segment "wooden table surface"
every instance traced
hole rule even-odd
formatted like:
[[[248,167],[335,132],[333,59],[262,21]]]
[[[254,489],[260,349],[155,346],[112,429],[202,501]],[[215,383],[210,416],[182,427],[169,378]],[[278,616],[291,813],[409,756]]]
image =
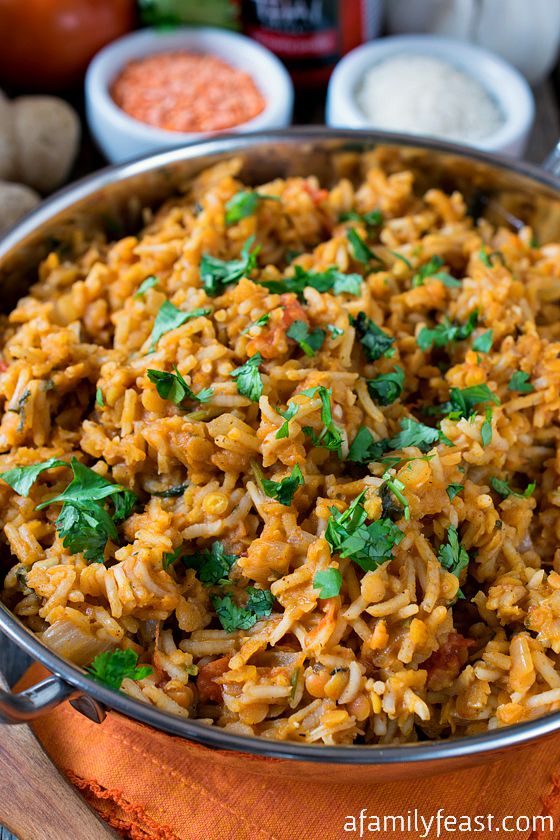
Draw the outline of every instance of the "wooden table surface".
[[[552,83],[546,82],[534,90],[537,109],[536,120],[527,150],[526,159],[537,164],[542,162],[560,138],[560,113],[558,101]],[[6,639],[2,639],[0,645],[0,668],[4,673],[9,683],[13,684],[25,670],[31,661]],[[82,158],[78,163],[78,174],[84,174],[101,160],[91,146],[87,145]],[[305,116],[310,113],[308,101],[296,105],[295,115],[297,124],[305,122]],[[0,826],[0,840],[18,840],[9,832]],[[21,840],[41,840],[41,838],[21,838]]]

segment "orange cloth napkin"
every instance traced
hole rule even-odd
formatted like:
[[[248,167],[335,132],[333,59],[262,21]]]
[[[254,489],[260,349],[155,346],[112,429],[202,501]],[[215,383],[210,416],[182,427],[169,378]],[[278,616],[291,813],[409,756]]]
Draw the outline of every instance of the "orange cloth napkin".
[[[34,722],[33,729],[51,758],[84,795],[89,802],[122,836],[139,840],[335,840],[360,837],[360,812],[364,809],[363,838],[494,838],[506,835],[517,840],[549,840],[560,837],[560,772],[560,735],[553,736],[480,767],[443,776],[386,783],[381,773],[378,784],[352,784],[352,767],[341,768],[341,783],[319,783],[299,778],[297,762],[289,765],[290,776],[258,774],[259,761],[248,757],[240,762],[234,754],[217,752],[153,730],[111,711],[102,725],[92,723],[66,703]],[[491,814],[497,827],[505,816],[523,817],[517,828],[510,819],[497,833],[487,828],[460,832],[458,828],[464,818]],[[411,816],[411,828],[373,832],[368,826],[387,815]],[[458,822],[440,826],[439,836],[435,820],[427,834],[419,818],[435,816],[439,808]],[[42,667],[34,664],[17,686],[20,691],[47,675]],[[552,816],[555,830],[526,827],[524,817]]]

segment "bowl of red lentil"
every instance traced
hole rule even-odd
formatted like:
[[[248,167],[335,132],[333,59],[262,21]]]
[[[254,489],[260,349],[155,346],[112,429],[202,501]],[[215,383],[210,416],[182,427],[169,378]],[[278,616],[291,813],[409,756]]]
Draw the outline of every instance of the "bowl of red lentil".
[[[293,102],[293,86],[285,67],[269,50],[241,34],[213,28],[185,28],[163,33],[149,28],[118,39],[99,52],[90,64],[86,77],[86,111],[92,134],[103,153],[112,162],[120,162],[163,149],[184,145],[206,136],[222,132],[247,132],[288,126],[291,121]]]

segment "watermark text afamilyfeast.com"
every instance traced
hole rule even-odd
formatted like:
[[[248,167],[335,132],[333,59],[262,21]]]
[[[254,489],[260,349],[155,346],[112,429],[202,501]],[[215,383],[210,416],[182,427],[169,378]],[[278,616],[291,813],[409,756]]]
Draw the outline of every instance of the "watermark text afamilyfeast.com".
[[[442,808],[431,814],[422,813],[417,809],[409,810],[404,814],[373,814],[362,808],[359,813],[344,816],[343,830],[349,837],[360,838],[372,837],[376,835],[417,838],[424,840],[445,837],[452,833],[469,835],[486,832],[486,836],[491,833],[519,834],[519,832],[538,831],[544,836],[548,833],[553,837],[555,828],[552,815],[507,815],[498,817],[492,814],[460,815],[449,813]]]

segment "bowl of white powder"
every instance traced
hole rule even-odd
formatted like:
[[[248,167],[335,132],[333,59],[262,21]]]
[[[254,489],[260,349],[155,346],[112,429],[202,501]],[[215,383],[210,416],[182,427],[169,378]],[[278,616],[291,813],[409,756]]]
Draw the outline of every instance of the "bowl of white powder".
[[[361,46],[349,53],[336,67],[330,81],[327,98],[327,124],[334,127],[367,128],[432,137],[514,157],[523,155],[534,117],[534,100],[529,86],[523,77],[513,66],[489,51],[469,43],[449,38],[426,35],[410,35],[384,38]]]

